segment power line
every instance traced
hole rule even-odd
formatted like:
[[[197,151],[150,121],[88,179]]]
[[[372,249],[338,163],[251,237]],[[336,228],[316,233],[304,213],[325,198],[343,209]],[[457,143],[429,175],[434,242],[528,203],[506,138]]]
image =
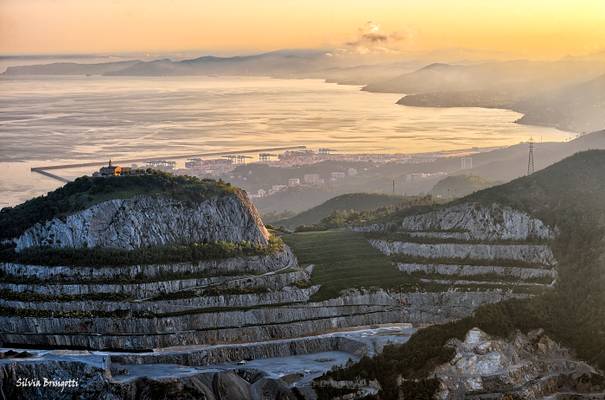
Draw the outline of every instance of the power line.
[[[529,141],[529,151],[528,166],[527,175],[531,175],[535,172],[534,157],[534,145],[533,136]]]

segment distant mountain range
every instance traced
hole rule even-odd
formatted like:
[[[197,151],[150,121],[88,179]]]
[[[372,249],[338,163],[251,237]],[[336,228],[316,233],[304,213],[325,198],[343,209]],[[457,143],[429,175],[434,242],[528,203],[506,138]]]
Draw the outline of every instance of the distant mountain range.
[[[118,76],[213,76],[233,75],[264,76],[288,78],[315,78],[343,84],[365,85],[363,90],[373,92],[386,92],[407,94],[397,103],[409,106],[432,107],[486,107],[511,109],[525,114],[520,123],[550,126],[577,132],[589,132],[605,128],[605,103],[604,98],[605,74],[605,59],[568,58],[556,61],[531,61],[523,60],[460,64],[434,63],[425,66],[421,60],[407,59],[380,63],[368,58],[336,55],[324,50],[281,50],[272,52],[243,56],[221,57],[210,55],[177,61],[166,58],[149,61],[140,60],[85,64],[70,62],[8,67],[3,75],[95,75]]]
[[[280,73],[296,73],[309,70],[333,67],[341,62],[321,51],[289,51],[285,50],[252,55],[227,57],[207,56],[177,61],[166,58],[149,61],[142,61],[138,60],[123,62],[113,62],[93,64],[65,63],[58,63],[8,67],[4,74],[9,75],[84,75],[88,74],[122,76],[166,76],[199,75],[268,75]]]
[[[367,85],[364,90],[375,92],[388,92],[409,94],[459,92],[488,91],[492,92],[496,91],[513,94],[526,95],[530,92],[560,87],[572,83],[578,83],[600,75],[605,72],[605,64],[589,61],[562,60],[549,62],[517,60],[509,61],[462,65],[455,65],[440,63],[430,64],[413,72],[401,74],[400,76]]]
[[[513,104],[511,108],[525,114],[518,122],[533,125],[552,125],[558,128],[579,132],[588,132],[605,128],[605,74],[595,79],[585,82],[542,94]]]
[[[522,61],[472,65],[459,65],[433,64],[411,73],[404,74],[392,79],[367,85],[364,89],[370,91],[404,93],[408,95],[399,100],[398,104],[410,106],[429,107],[480,107],[509,109],[525,114],[518,122],[526,124],[551,126],[564,130],[579,132],[590,132],[605,128],[605,67],[602,63],[578,61],[563,61],[547,63]]]

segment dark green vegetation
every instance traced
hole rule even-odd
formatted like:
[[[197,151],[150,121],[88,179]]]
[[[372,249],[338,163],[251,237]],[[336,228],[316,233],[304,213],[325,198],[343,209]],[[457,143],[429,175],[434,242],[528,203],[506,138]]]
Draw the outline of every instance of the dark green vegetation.
[[[364,358],[355,366],[327,373],[332,377],[343,379],[366,378],[379,380],[383,389],[379,395],[380,399],[398,399],[399,388],[395,380],[399,377],[419,380],[406,383],[401,389],[409,392],[405,399],[429,399],[436,389],[434,380],[425,378],[434,366],[450,360],[453,351],[443,345],[452,337],[462,339],[470,328],[477,327],[493,335],[507,337],[518,329],[525,332],[532,329],[543,328],[550,337],[574,349],[579,357],[601,368],[605,368],[605,178],[605,151],[587,151],[568,158],[544,170],[501,186],[484,190],[459,201],[478,201],[487,204],[498,202],[524,210],[561,230],[553,245],[553,250],[558,261],[559,280],[555,289],[528,300],[514,300],[480,307],[471,317],[447,324],[434,326],[418,331],[405,345],[388,347],[382,354],[374,358]]]
[[[365,289],[392,289],[404,292],[425,291],[443,291],[449,288],[440,284],[424,283],[420,282],[420,278],[431,278],[431,276],[416,274],[406,274],[399,271],[394,263],[394,258],[386,256],[370,245],[363,234],[346,230],[327,230],[329,231],[301,232],[286,235],[282,238],[292,249],[296,255],[300,264],[305,265],[313,264],[315,268],[311,277],[310,285],[321,285],[320,289],[310,300],[317,301],[338,297],[341,291],[352,288]],[[458,290],[481,290],[503,288],[503,285],[491,285],[487,284],[458,286]]]
[[[271,254],[282,249],[283,243],[277,235],[271,235],[268,245],[262,246],[247,242],[237,243],[221,241],[206,243],[197,243],[185,245],[169,245],[139,248],[132,250],[101,248],[31,248],[25,249],[18,253],[12,248],[6,248],[0,251],[0,262],[12,262],[35,265],[60,266],[64,265],[77,266],[122,266],[129,265],[162,264],[189,262],[195,263],[200,261],[236,257],[244,257]]]
[[[338,211],[344,212],[359,211],[366,211],[389,206],[394,206],[411,202],[413,198],[407,198],[402,196],[374,193],[351,193],[337,196],[317,206],[296,215],[296,216],[276,222],[273,224],[292,228],[304,225],[313,225],[318,223],[323,219]]]
[[[341,290],[352,288],[369,288],[373,287],[394,288],[404,285],[413,285],[415,280],[398,271],[390,259],[371,246],[362,234],[344,230],[333,230],[328,231],[297,233],[283,236],[284,241],[289,245],[297,256],[300,265],[314,264],[315,268],[311,280],[312,284],[322,284],[320,289],[311,299],[317,301],[337,297]]]
[[[84,301],[121,301],[130,300],[131,298],[128,294],[122,293],[93,293],[89,294],[67,295],[50,296],[31,292],[14,292],[3,288],[0,292],[0,299],[7,301],[38,302],[46,302],[50,301],[57,302]]]
[[[296,227],[296,231],[300,232],[311,231],[316,231],[361,225],[379,221],[399,211],[412,209],[423,206],[432,205],[435,203],[431,196],[413,196],[411,197],[399,197],[401,201],[394,205],[390,205],[364,210],[347,209],[337,210],[322,219],[317,223],[309,225],[301,225]],[[397,197],[388,195],[388,197]]]
[[[452,175],[454,176],[449,176],[437,182],[431,191],[431,196],[440,197],[448,199],[463,197],[471,194],[475,192],[498,184],[497,182],[493,182],[476,175]]]
[[[519,279],[499,276],[471,276],[463,278],[433,274],[418,273],[408,274],[399,271],[396,262],[453,264],[464,265],[494,265],[516,267],[544,267],[518,261],[501,260],[449,259],[435,259],[417,258],[400,255],[386,256],[369,244],[368,236],[374,237],[378,234],[353,232],[346,229],[329,229],[286,234],[282,238],[292,249],[301,265],[313,264],[315,268],[310,283],[322,285],[320,289],[311,300],[318,301],[337,297],[341,291],[351,288],[371,289],[375,288],[394,289],[404,292],[425,291],[446,291],[452,287],[440,283],[421,281],[421,279],[435,279],[480,281],[493,280],[500,284],[456,284],[456,290],[466,291],[487,290],[499,288],[511,289],[517,292],[540,292],[544,289],[540,287],[518,287],[514,285]],[[550,283],[550,280],[536,279],[525,282]]]
[[[175,176],[150,170],[148,174],[144,175],[107,177],[93,177],[83,176],[44,196],[37,197],[17,206],[4,208],[0,212],[0,239],[10,239],[20,235],[28,228],[36,223],[48,221],[55,217],[62,217],[87,208],[95,204],[112,199],[122,199],[144,194],[149,195],[160,194],[188,203],[194,203],[235,191],[236,189],[228,183],[185,176]]]

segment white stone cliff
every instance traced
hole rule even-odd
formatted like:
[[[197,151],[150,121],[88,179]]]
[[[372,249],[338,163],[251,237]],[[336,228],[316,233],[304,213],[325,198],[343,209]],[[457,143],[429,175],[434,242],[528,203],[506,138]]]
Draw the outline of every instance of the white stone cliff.
[[[225,241],[238,243],[246,241],[261,245],[267,244],[269,234],[262,222],[255,208],[242,191],[211,198],[196,204],[187,204],[178,200],[156,195],[142,195],[127,199],[114,199],[100,203],[62,218],[56,217],[49,221],[35,224],[14,240],[17,251],[30,247],[41,246],[76,248],[91,247],[114,248],[132,250],[140,247],[201,242]]]

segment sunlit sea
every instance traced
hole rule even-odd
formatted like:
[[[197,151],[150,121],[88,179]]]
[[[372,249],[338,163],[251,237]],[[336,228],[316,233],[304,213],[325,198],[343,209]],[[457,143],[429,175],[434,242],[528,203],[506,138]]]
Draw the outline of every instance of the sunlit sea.
[[[514,124],[521,114],[506,110],[473,108],[418,108],[395,105],[401,95],[362,92],[359,87],[325,83],[319,80],[294,80],[241,77],[70,77],[0,78],[0,207],[12,205],[57,187],[61,183],[29,172],[32,166],[70,162],[196,153],[279,146],[304,145],[310,148],[327,147],[342,152],[371,153],[412,153],[510,145],[528,140],[563,141],[571,134],[554,129]],[[63,176],[79,174],[83,171],[64,171]]]

